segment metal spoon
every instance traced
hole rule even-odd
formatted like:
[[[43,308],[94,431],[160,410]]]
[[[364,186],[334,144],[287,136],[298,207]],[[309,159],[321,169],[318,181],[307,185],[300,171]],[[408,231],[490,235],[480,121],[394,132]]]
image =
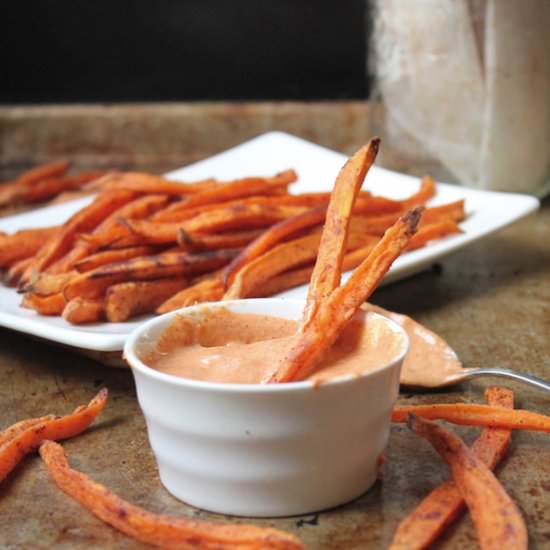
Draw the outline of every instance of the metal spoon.
[[[522,373],[510,369],[494,367],[482,367],[478,368],[470,368],[464,369],[464,373],[459,375],[450,382],[452,384],[458,383],[463,381],[486,376],[506,378],[524,383],[546,391],[550,393],[550,383],[540,378],[530,374]]]

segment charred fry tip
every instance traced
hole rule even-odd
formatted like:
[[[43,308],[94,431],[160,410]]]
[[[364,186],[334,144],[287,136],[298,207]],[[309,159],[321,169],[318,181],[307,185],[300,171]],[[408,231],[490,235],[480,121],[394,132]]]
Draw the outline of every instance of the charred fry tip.
[[[407,226],[407,236],[410,237],[416,233],[418,226],[425,208],[424,206],[418,206],[408,211],[401,217],[401,221]]]
[[[375,156],[377,155],[380,147],[381,141],[382,140],[378,137],[374,137],[370,140],[369,144],[372,149]]]
[[[193,239],[191,235],[186,231],[182,228],[177,229],[177,242],[180,244],[186,244],[188,245],[193,243]]]

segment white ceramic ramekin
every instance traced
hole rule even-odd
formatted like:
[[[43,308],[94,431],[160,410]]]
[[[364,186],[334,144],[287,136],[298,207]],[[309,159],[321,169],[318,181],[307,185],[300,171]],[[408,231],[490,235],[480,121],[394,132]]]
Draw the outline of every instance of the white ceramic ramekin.
[[[136,329],[126,342],[124,356],[132,368],[136,383],[139,403],[145,416],[150,442],[158,463],[161,482],[174,496],[196,507],[220,513],[245,516],[272,517],[305,514],[343,504],[364,493],[376,479],[377,461],[388,441],[391,412],[398,394],[400,367],[408,346],[407,336],[396,323],[381,317],[402,341],[401,351],[391,363],[359,377],[338,379],[315,387],[309,382],[264,385],[226,384],[187,380],[162,373],[145,365],[139,358],[155,346],[156,340],[176,315],[198,315],[203,308],[225,307],[235,312],[264,314],[299,320],[305,301],[274,299],[252,299],[194,306],[155,318]]]

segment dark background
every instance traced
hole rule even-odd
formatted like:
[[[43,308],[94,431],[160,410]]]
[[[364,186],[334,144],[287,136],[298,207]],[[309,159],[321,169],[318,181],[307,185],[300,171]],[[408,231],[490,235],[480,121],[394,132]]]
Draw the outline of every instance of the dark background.
[[[0,103],[233,100],[291,100],[362,99],[367,96],[366,49],[368,30],[366,0],[2,0],[0,7]]]

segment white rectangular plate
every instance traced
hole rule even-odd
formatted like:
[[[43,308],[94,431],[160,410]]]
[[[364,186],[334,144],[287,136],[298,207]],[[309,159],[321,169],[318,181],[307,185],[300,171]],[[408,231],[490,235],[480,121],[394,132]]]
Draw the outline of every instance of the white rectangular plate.
[[[191,180],[210,177],[228,179],[252,175],[270,175],[288,168],[293,168],[299,173],[299,181],[291,187],[294,192],[330,191],[337,173],[346,159],[344,155],[284,133],[271,131],[225,152],[167,174],[172,179]],[[434,205],[464,198],[466,202],[467,218],[461,225],[465,233],[437,241],[424,248],[408,253],[397,259],[384,282],[391,282],[408,276],[425,268],[445,255],[507,225],[537,209],[539,205],[538,200],[530,196],[481,191],[453,185],[439,184],[437,196],[429,203]],[[70,325],[61,318],[40,316],[33,311],[19,307],[21,297],[13,290],[0,285],[0,325],[38,337],[79,348],[98,351],[114,351],[122,349],[126,337],[145,317],[127,323],[102,323],[80,326]],[[87,198],[45,208],[0,220],[0,230],[11,232],[24,228],[59,224],[91,200]],[[374,193],[397,199],[406,197],[418,189],[419,182],[416,178],[375,167],[368,174],[363,188]],[[286,292],[280,296],[295,298],[305,296],[306,285]]]

